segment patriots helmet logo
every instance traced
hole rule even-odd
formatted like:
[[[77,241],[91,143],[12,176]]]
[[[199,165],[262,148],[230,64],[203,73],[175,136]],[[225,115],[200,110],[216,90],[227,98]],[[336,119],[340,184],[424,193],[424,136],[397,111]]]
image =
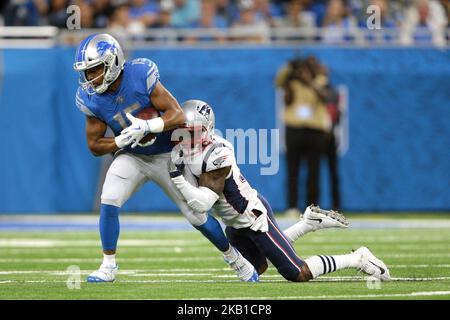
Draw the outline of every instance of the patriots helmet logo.
[[[201,114],[209,121],[211,112],[211,108],[208,104],[204,104],[203,106],[197,108],[200,109],[197,111]]]
[[[226,158],[226,156],[222,156],[224,157],[217,158],[217,159],[213,161],[213,163],[216,167],[220,167],[222,165]]]

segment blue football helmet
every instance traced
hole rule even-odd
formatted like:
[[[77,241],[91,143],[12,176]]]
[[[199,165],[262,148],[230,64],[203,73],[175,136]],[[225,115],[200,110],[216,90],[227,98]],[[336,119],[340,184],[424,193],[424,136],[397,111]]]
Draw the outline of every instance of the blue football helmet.
[[[80,73],[79,85],[90,95],[97,93],[100,94],[105,92],[108,88],[119,76],[124,66],[125,61],[123,52],[117,40],[110,35],[105,33],[103,34],[94,34],[83,40],[77,50],[75,58],[74,69]],[[97,79],[88,80],[85,71],[102,64],[104,65],[104,73],[98,77],[103,76],[103,83],[94,88],[93,81]]]

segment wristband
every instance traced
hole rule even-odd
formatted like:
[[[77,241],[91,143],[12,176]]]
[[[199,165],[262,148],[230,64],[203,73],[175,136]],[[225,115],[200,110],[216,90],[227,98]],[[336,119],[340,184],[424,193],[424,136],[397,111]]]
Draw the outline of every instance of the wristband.
[[[149,129],[150,132],[155,133],[159,133],[163,131],[164,129],[164,120],[160,117],[159,117],[149,120],[146,121],[148,125]]]

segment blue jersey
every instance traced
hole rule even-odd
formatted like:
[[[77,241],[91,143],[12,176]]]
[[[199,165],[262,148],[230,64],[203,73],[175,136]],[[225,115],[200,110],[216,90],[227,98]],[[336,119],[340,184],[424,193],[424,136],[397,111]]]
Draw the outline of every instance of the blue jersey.
[[[137,114],[144,108],[151,106],[150,96],[160,77],[156,64],[148,59],[140,58],[129,61],[124,64],[123,75],[122,81],[118,90],[114,92],[109,91],[102,94],[89,95],[79,86],[76,95],[76,104],[79,110],[88,116],[95,117],[104,122],[109,126],[116,136],[120,135],[120,132],[132,123],[125,117],[126,113]],[[170,152],[174,145],[171,139],[171,130],[159,133],[155,142],[151,146],[143,148],[139,146],[133,149],[129,146],[125,149],[130,152],[149,155]]]

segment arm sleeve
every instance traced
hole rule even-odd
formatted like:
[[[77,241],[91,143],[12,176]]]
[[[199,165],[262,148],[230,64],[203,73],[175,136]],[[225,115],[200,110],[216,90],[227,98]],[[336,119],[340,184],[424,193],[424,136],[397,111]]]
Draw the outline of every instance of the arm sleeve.
[[[188,204],[194,211],[199,212],[205,212],[209,210],[219,198],[219,197],[215,192],[208,188],[203,186],[197,187],[194,186],[187,181],[186,180],[183,175],[181,175],[171,179],[177,188],[181,193],[186,200]]]

